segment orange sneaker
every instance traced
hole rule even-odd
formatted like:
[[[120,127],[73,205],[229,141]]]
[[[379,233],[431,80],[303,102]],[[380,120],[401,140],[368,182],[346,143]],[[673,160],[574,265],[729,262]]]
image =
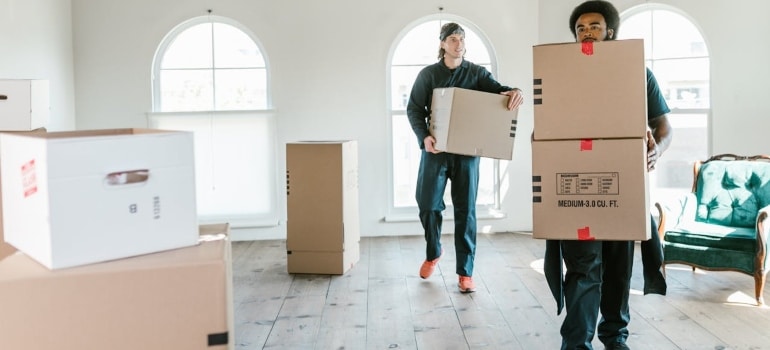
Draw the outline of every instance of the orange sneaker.
[[[461,293],[468,293],[475,292],[476,288],[475,284],[470,276],[464,276],[460,275],[459,277],[459,281],[458,286],[460,290]]]
[[[440,259],[441,255],[443,255],[443,248],[440,256],[434,259],[429,261],[425,260],[421,266],[419,273],[419,276],[424,279],[426,279],[431,276],[434,271],[436,266],[438,263]]]

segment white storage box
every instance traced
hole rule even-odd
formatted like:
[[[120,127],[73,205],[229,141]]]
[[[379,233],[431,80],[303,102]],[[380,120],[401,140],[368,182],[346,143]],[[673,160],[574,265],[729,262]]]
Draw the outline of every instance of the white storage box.
[[[49,80],[14,80],[0,79],[0,131],[29,131],[47,126],[50,112],[49,95]]]
[[[198,242],[198,230],[195,188],[193,134],[189,132],[142,129],[110,129],[89,131],[55,132],[36,135],[0,134],[0,159],[5,241],[51,269],[76,266],[194,245]]]

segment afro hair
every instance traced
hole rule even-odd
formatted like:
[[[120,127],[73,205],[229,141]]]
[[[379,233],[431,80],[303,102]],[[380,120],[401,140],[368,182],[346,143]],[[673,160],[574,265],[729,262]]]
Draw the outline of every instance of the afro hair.
[[[612,39],[617,37],[618,30],[620,20],[618,11],[610,2],[603,0],[589,0],[577,6],[572,13],[569,20],[570,29],[574,37],[577,37],[575,25],[579,17],[588,13],[598,13],[602,15],[607,25],[607,29],[612,29],[614,33],[613,37],[607,39]]]

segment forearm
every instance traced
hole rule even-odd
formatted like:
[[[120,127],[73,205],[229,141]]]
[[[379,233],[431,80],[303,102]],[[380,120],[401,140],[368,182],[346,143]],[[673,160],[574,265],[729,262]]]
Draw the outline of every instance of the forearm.
[[[656,143],[658,150],[661,154],[665,152],[669,146],[671,142],[673,135],[673,131],[671,126],[666,115],[665,114],[649,120],[649,125]]]

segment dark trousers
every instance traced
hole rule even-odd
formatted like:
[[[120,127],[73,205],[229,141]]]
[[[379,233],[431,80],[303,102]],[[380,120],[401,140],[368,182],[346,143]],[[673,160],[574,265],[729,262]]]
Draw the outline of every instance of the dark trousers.
[[[655,294],[666,295],[667,287],[662,268],[663,261],[664,261],[662,245],[657,230],[658,224],[651,215],[651,239],[641,242],[641,254],[643,266],[644,286],[643,292],[645,295],[653,293]]]
[[[560,241],[566,272],[564,279],[564,291],[566,314],[561,330],[563,342],[562,349],[592,349],[591,342],[594,337],[599,311],[602,317],[598,324],[598,335],[602,343],[625,342],[629,333],[627,327],[630,320],[629,305],[630,282],[632,270],[634,243],[630,241]]]
[[[432,154],[423,150],[417,180],[416,198],[419,210],[419,215],[424,231],[426,242],[426,260],[432,260],[441,255],[441,244],[440,240],[442,225],[442,211],[446,208],[443,198],[448,180],[451,180],[451,196],[454,209],[454,217],[455,227],[454,240],[456,255],[456,274],[466,276],[472,276],[474,265],[477,229],[475,208],[478,188],[479,174],[479,158],[448,153]]]

